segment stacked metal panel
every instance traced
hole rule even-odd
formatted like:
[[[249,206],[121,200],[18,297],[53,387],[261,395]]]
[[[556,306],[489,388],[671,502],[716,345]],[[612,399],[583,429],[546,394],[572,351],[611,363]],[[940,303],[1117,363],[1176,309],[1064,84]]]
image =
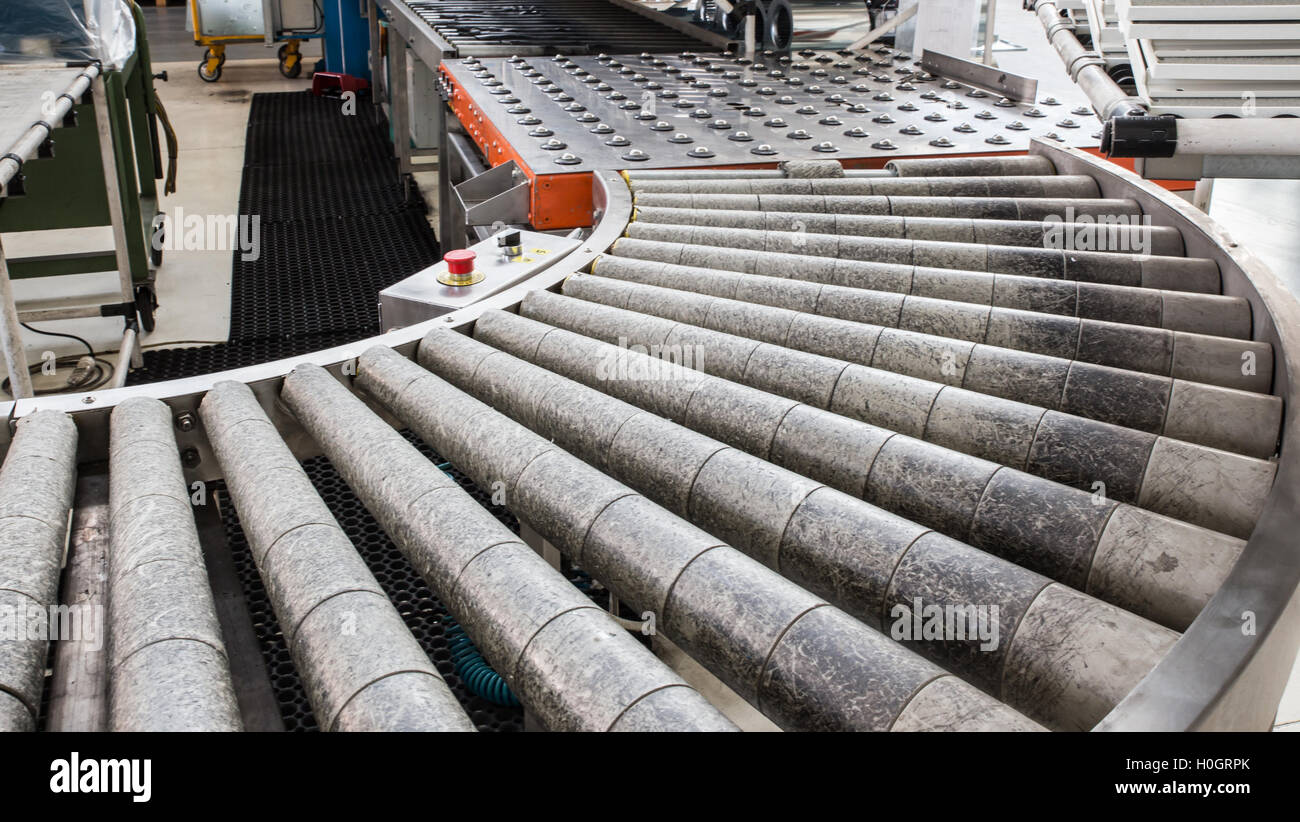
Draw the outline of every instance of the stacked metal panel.
[[[1119,30],[1124,34],[1140,93],[1152,103],[1154,113],[1172,113],[1184,116],[1275,116],[1300,114],[1300,2],[1170,2],[1166,0],[1115,0]]]

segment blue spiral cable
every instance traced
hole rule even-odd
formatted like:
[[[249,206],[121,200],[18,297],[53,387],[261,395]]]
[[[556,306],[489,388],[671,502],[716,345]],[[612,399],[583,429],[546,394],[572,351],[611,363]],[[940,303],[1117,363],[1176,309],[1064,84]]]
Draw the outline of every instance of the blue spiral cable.
[[[501,675],[491,668],[462,627],[450,616],[445,621],[445,634],[457,674],[472,693],[494,704],[509,707],[519,707],[520,703]]]

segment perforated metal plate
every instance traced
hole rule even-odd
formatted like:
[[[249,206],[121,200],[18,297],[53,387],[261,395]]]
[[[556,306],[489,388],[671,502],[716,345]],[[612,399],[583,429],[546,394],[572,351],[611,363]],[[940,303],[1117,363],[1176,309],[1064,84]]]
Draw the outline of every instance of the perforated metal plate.
[[[1100,123],[1072,89],[1056,94],[1040,90],[1038,101],[1020,104],[964,84],[927,74],[911,56],[882,47],[864,53],[802,51],[794,55],[765,54],[754,64],[728,54],[625,55],[610,57],[466,58],[444,63],[443,78],[448,94],[468,95],[473,117],[489,119],[536,174],[554,174],[604,168],[659,168],[704,166],[829,157],[839,159],[1026,151],[1031,138],[1040,137],[1082,148],[1099,145]]]

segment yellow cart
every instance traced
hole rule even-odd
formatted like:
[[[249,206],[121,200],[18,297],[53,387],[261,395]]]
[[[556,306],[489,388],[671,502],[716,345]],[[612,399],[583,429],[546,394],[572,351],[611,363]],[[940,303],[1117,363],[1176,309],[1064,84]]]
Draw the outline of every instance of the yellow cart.
[[[280,73],[287,78],[296,78],[302,74],[302,60],[301,45],[304,41],[324,37],[324,19],[319,0],[189,0],[190,20],[195,43],[206,48],[198,68],[199,77],[206,82],[215,82],[220,79],[226,58],[227,45],[263,42],[267,44],[281,43],[278,53]]]

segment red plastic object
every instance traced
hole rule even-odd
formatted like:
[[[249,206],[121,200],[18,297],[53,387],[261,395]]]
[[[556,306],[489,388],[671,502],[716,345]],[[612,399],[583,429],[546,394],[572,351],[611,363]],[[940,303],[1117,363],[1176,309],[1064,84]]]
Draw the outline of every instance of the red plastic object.
[[[329,89],[338,89],[340,94],[350,91],[357,93],[370,87],[368,81],[362,78],[347,74],[331,72],[317,72],[313,75],[312,88],[312,93],[317,96],[321,96],[322,91]]]
[[[443,258],[447,265],[449,273],[453,275],[468,275],[473,273],[475,260],[477,255],[473,250],[461,249],[448,252]]]

